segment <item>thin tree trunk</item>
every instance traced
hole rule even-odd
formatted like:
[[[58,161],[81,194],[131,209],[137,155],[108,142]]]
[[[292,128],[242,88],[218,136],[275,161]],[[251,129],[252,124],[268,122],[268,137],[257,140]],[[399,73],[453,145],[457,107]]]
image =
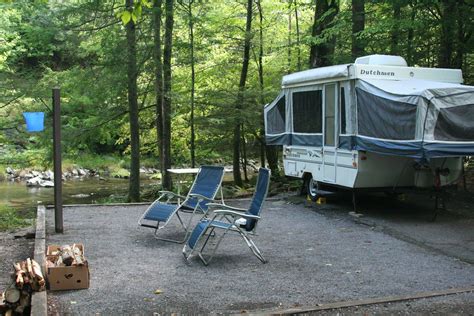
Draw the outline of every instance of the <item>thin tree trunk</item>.
[[[461,1],[458,3],[457,22],[457,42],[453,67],[463,70],[464,74],[468,72],[463,69],[464,65],[464,58],[466,54],[466,48],[471,39],[472,33],[472,25],[468,24],[469,19],[473,14],[474,6],[468,6],[465,1]],[[469,27],[471,27],[471,32],[468,32]]]
[[[248,71],[250,48],[252,13],[252,0],[247,0],[247,12],[246,27],[243,58],[242,69],[239,84],[239,89],[236,107],[237,116],[234,128],[233,147],[233,169],[234,181],[237,186],[242,186],[242,180],[240,170],[240,140],[241,136],[240,133],[241,127],[240,129],[241,122],[239,114],[243,107],[245,85]]]
[[[364,41],[360,37],[360,32],[364,31],[365,25],[365,0],[352,0],[352,57],[354,60],[358,57],[363,56],[365,53]]]
[[[190,51],[191,75],[191,98],[190,102],[191,107],[190,118],[190,143],[191,165],[193,169],[195,166],[195,125],[194,118],[195,96],[195,69],[194,46],[194,24],[192,10],[193,0],[190,0],[189,3],[188,15],[189,23],[189,29]]]
[[[301,71],[301,57],[300,38],[299,22],[298,13],[298,9],[297,0],[294,0],[294,6],[296,33],[297,54],[297,70],[300,71]]]
[[[390,53],[393,55],[399,55],[399,43],[400,25],[401,9],[401,5],[400,0],[393,0],[392,4],[393,10],[393,19],[394,21],[391,32],[391,40]]]
[[[164,94],[162,111],[163,133],[162,163],[164,171],[162,178],[163,189],[171,190],[172,186],[171,177],[168,171],[171,166],[171,106],[172,102],[171,97],[171,61],[172,47],[173,17],[173,0],[166,0],[165,8],[166,12],[164,49],[163,60],[164,88]]]
[[[264,95],[263,60],[263,13],[260,0],[257,0],[256,3],[258,9],[260,26],[259,27],[259,43],[258,66],[258,70],[259,82],[260,94],[259,99],[262,106],[265,104]],[[265,141],[264,137],[265,137],[264,125],[263,110],[261,116],[261,120],[259,133],[258,137],[260,144],[260,163],[263,168],[265,165]]]
[[[242,137],[242,157],[243,157],[242,161],[243,165],[244,177],[245,181],[248,182],[247,168],[248,164],[247,155],[246,140],[245,133],[244,124],[242,124],[242,129],[241,133]]]
[[[288,7],[288,36],[287,43],[288,41],[287,48],[287,73],[291,73],[291,39],[292,23],[291,19],[292,11],[291,7],[292,5],[292,0],[289,0]]]
[[[263,125],[260,129],[259,129],[257,138],[258,138],[260,146],[259,155],[260,153],[260,164],[263,168],[265,165],[266,158],[265,155],[265,133]],[[263,124],[263,113],[262,111],[261,120]],[[264,103],[259,103],[262,104]]]
[[[413,45],[414,33],[414,26],[416,14],[416,7],[415,5],[411,5],[411,11],[410,24],[407,35],[407,62],[410,67],[414,64],[414,49]]]
[[[128,202],[136,202],[140,200],[140,194],[139,190],[140,186],[139,169],[139,160],[140,156],[139,147],[139,125],[138,112],[137,89],[137,66],[136,62],[137,58],[136,41],[136,29],[134,21],[131,19],[126,26],[127,50],[127,61],[128,83],[128,95],[129,111],[130,133],[131,157]],[[126,7],[128,11],[132,11],[134,5],[133,0],[126,0]]]
[[[452,57],[454,49],[455,28],[456,22],[457,5],[456,1],[450,0],[442,0],[441,3],[441,9],[442,15],[441,22],[440,45],[438,59],[438,67],[445,68],[452,68]]]
[[[280,173],[278,165],[278,149],[281,149],[281,146],[266,146],[266,153],[267,157],[268,165],[271,170],[272,174],[272,177],[274,177],[278,178],[280,175]]]
[[[155,71],[156,113],[156,124],[157,136],[158,152],[161,160],[162,152],[162,137],[163,133],[162,116],[163,88],[163,67],[162,60],[161,37],[161,26],[162,4],[162,0],[154,0],[153,7],[153,18],[154,40],[154,46],[153,55],[155,66]],[[163,164],[159,163],[162,176],[164,173],[163,168]]]

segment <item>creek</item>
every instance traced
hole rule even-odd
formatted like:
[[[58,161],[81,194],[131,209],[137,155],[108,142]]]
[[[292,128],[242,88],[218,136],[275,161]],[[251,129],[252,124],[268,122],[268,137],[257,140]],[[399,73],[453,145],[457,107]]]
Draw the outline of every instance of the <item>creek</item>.
[[[92,204],[97,203],[104,199],[111,198],[112,196],[127,195],[129,184],[129,179],[119,179],[111,178],[103,180],[99,180],[99,178],[82,178],[63,181],[62,195],[63,199],[63,204]],[[24,181],[0,181],[0,205],[7,205],[19,209],[28,209],[36,207],[37,204],[50,205],[54,204],[54,188],[34,187],[27,187]],[[141,188],[149,187],[152,183],[157,183],[158,180],[140,179]]]

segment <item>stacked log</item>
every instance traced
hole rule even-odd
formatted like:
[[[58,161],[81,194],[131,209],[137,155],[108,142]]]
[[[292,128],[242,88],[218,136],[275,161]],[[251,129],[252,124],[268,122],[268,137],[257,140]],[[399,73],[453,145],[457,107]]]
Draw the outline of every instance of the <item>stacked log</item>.
[[[57,250],[51,252],[47,257],[46,266],[49,267],[72,266],[82,266],[88,264],[84,257],[84,254],[81,247],[75,244],[71,246],[67,245],[60,246]]]
[[[31,304],[31,295],[33,291],[45,291],[45,281],[39,264],[34,260],[29,258],[24,261],[13,264],[15,271],[12,275],[13,282],[2,294],[0,297],[0,312],[5,313],[5,315],[13,313],[23,313]]]

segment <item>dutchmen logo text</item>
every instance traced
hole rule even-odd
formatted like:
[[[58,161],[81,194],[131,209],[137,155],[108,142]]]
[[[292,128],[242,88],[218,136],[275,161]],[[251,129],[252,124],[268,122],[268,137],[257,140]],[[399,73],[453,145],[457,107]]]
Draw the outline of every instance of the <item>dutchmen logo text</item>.
[[[395,76],[395,73],[393,72],[388,72],[377,70],[367,70],[361,69],[360,75],[366,75],[383,76]]]

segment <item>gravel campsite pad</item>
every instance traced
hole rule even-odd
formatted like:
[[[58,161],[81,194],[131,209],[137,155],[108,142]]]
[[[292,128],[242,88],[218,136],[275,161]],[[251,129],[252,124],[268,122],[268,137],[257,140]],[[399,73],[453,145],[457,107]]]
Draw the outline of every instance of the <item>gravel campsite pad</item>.
[[[147,206],[100,206],[66,207],[64,211],[64,234],[55,234],[53,210],[47,210],[47,244],[83,243],[90,268],[91,284],[87,290],[49,292],[50,300],[60,313],[87,314],[102,313],[106,314],[195,313],[227,313],[312,306],[324,303],[399,295],[472,286],[474,282],[474,267],[469,263],[397,238],[371,226],[355,221],[352,216],[327,216],[316,206],[301,202],[293,203],[283,199],[274,199],[265,203],[255,240],[269,263],[261,264],[238,236],[229,234],[222,242],[213,261],[206,268],[196,259],[186,266],[181,253],[182,245],[155,240],[152,229],[137,227],[137,221]],[[347,311],[402,311],[406,312],[433,311],[439,305],[450,311],[473,311],[473,293],[468,293],[410,302],[351,309]],[[176,237],[176,223],[172,223],[170,229],[162,232],[169,237]],[[240,200],[228,204],[245,207],[250,201]]]

